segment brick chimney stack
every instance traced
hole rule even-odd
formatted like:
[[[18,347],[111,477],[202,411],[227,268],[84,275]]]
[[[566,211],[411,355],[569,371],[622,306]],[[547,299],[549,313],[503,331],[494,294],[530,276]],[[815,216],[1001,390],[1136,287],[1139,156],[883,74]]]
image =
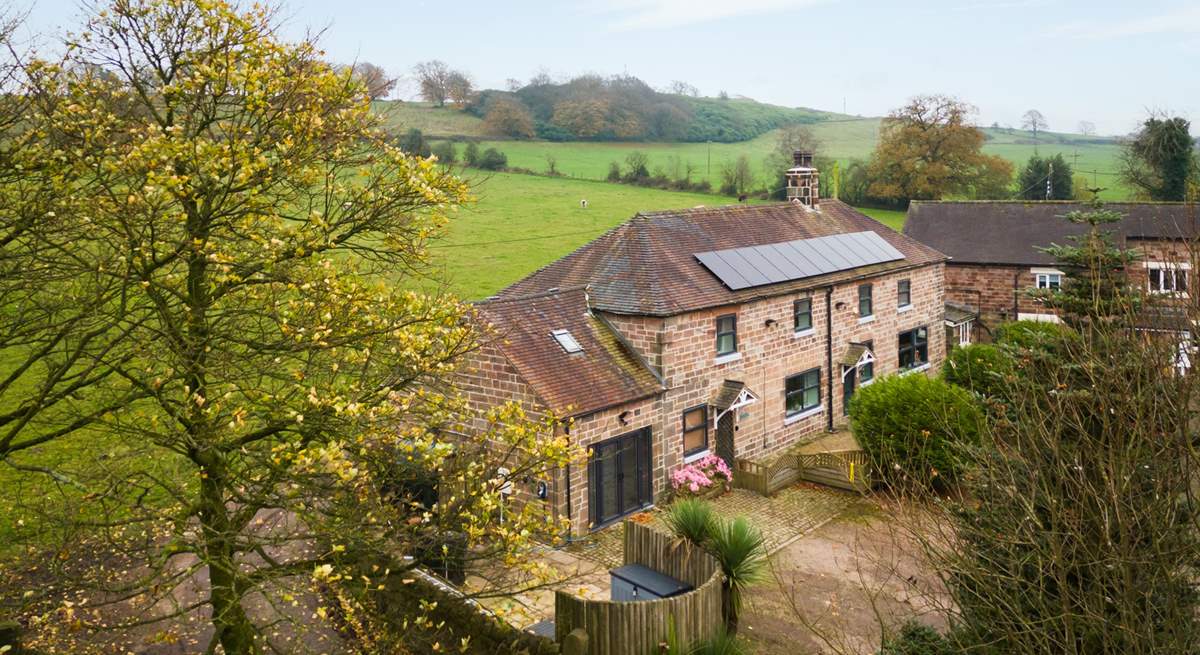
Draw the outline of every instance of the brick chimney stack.
[[[819,171],[812,165],[813,154],[807,151],[795,150],[793,154],[793,167],[786,171],[787,184],[786,188],[788,200],[804,205],[814,210],[819,209]]]

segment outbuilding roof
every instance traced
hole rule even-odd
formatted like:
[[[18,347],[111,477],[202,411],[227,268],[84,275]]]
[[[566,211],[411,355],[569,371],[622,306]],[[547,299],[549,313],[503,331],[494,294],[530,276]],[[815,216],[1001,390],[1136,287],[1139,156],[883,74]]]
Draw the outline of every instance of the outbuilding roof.
[[[592,308],[616,314],[667,316],[710,307],[741,303],[890,271],[942,261],[946,258],[933,248],[901,234],[836,200],[822,200],[818,211],[795,203],[729,206],[641,213],[582,247],[501,291],[498,298],[522,296],[558,288],[589,285]],[[873,232],[903,256],[899,259],[808,277],[733,291],[699,261],[695,254],[867,231]]]
[[[564,416],[581,416],[613,406],[653,396],[663,390],[663,386],[644,360],[602,319],[591,312],[585,286],[519,297],[513,297],[483,302],[476,305],[479,315],[494,331],[493,342],[547,407]],[[579,349],[564,347],[561,338],[564,330]]]
[[[1071,237],[1086,234],[1088,225],[1068,222],[1063,216],[1072,211],[1089,209],[1089,204],[1076,202],[986,201],[914,201],[909,207],[904,234],[930,246],[949,256],[952,263],[1036,266],[1054,264],[1053,258],[1039,249],[1053,244],[1068,245]],[[1111,232],[1117,245],[1122,248],[1129,240],[1192,238],[1200,232],[1196,205],[1182,203],[1106,203],[1105,208],[1126,215],[1121,221],[1113,224]]]

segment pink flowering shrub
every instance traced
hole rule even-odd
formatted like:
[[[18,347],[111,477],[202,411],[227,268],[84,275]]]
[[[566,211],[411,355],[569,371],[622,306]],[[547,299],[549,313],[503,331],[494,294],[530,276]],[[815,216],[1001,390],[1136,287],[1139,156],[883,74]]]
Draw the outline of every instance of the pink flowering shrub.
[[[722,484],[732,480],[732,473],[724,460],[714,455],[710,454],[676,470],[670,475],[672,487],[676,492],[697,494],[707,490],[717,484]]]

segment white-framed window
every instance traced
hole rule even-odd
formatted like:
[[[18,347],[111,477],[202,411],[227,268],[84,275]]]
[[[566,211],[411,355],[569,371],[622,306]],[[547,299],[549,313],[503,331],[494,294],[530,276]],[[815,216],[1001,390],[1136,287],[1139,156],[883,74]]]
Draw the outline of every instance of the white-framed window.
[[[1056,290],[1061,288],[1063,272],[1057,269],[1047,268],[1035,268],[1031,270],[1035,277],[1035,286],[1039,289],[1049,289]]]
[[[958,345],[970,345],[972,338],[974,320],[969,320],[956,326]]]
[[[1148,277],[1148,290],[1152,293],[1170,293],[1185,294],[1188,290],[1188,277],[1191,266],[1185,262],[1146,262]]]

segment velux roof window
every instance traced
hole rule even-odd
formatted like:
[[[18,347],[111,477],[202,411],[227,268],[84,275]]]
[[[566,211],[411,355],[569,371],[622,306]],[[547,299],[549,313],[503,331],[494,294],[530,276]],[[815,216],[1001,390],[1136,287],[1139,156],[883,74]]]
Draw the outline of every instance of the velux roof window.
[[[551,334],[566,353],[577,353],[582,351],[582,347],[569,331],[564,329],[553,330]]]

